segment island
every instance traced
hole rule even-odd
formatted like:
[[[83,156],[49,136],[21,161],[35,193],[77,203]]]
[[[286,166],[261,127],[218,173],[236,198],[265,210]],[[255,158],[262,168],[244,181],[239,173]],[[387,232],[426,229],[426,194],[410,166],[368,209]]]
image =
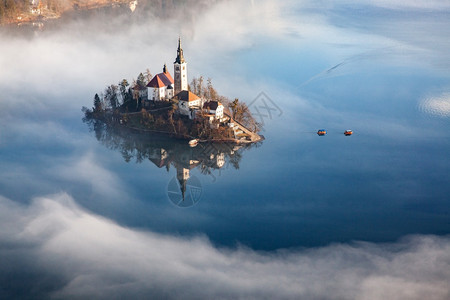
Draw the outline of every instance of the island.
[[[174,138],[190,140],[190,145],[194,146],[199,142],[214,142],[243,144],[260,142],[265,138],[257,133],[261,130],[261,125],[254,119],[248,107],[237,98],[232,101],[225,97],[219,95],[213,86],[210,79],[205,81],[202,76],[195,78],[188,85],[187,65],[181,44],[181,37],[178,41],[177,55],[174,62],[174,78],[170,73],[165,63],[162,72],[153,76],[148,69],[129,84],[128,80],[124,79],[117,84],[110,85],[100,95],[95,93],[92,109],[83,107],[85,121],[94,120],[101,122],[107,126],[120,127],[136,132],[165,134]]]

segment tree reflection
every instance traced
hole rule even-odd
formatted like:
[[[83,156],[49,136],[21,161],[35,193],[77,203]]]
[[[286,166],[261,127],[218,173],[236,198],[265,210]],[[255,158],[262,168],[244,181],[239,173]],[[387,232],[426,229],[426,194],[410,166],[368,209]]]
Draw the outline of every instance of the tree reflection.
[[[231,167],[235,169],[239,169],[239,165],[243,156],[243,152],[253,147],[257,147],[262,143],[246,144],[212,143],[200,143],[195,147],[190,147],[186,140],[173,139],[166,135],[162,135],[145,133],[141,133],[119,126],[108,126],[100,120],[94,119],[82,119],[88,126],[90,131],[93,131],[97,140],[105,146],[110,149],[119,151],[124,159],[127,163],[134,160],[137,163],[141,163],[147,160],[151,161],[156,167],[169,171],[172,165],[176,170],[177,177],[183,198],[186,190],[186,183],[190,177],[190,171],[197,168],[202,175],[212,175],[214,170]]]

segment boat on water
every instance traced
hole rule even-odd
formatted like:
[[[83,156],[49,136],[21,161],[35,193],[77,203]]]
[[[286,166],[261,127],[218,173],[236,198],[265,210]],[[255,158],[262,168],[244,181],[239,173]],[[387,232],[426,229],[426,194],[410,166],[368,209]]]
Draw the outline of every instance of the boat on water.
[[[189,141],[189,146],[192,147],[193,147],[197,146],[198,142],[198,139],[193,139]]]
[[[323,136],[327,134],[325,133],[327,133],[325,129],[319,129],[317,133],[319,136]]]
[[[345,136],[349,136],[353,134],[353,131],[351,130],[345,130],[344,134]]]

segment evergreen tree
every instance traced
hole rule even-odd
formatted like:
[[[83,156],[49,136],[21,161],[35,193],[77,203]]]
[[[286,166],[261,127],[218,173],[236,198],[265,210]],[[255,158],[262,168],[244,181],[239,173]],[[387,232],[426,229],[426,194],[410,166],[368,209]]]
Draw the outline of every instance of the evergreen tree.
[[[94,112],[98,112],[102,111],[102,103],[98,94],[95,94],[94,101]]]
[[[144,77],[143,73],[140,73],[137,79],[137,84],[141,87],[146,87],[147,83],[145,76]]]
[[[128,89],[128,93],[127,93],[125,101],[127,102],[133,100],[133,94],[131,89]]]
[[[112,86],[108,86],[105,91],[105,99],[108,104],[113,110],[117,108],[119,104],[118,101],[117,93],[118,87],[115,85],[110,85]]]

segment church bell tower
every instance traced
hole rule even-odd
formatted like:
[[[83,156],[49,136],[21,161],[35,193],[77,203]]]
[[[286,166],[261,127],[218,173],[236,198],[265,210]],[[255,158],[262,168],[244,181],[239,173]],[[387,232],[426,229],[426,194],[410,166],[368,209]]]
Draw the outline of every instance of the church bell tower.
[[[176,59],[174,63],[174,89],[175,95],[182,91],[186,91],[188,90],[187,69],[187,64],[185,60],[183,55],[183,51],[181,47],[181,38],[179,38],[178,44],[177,55]]]

